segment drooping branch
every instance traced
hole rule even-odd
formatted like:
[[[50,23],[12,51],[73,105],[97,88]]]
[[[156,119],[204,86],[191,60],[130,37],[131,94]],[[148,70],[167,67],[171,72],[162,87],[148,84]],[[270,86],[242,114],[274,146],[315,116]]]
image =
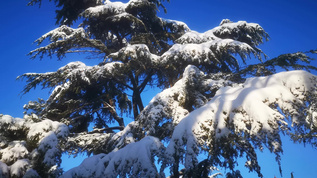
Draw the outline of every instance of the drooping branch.
[[[245,76],[249,75],[256,76],[265,76],[275,74],[277,69],[282,69],[287,71],[292,69],[297,70],[303,70],[303,69],[310,72],[311,71],[316,71],[317,67],[312,65],[309,65],[311,61],[316,60],[316,59],[312,56],[317,54],[317,50],[310,50],[312,51],[301,52],[291,53],[279,55],[279,56],[274,58],[258,64],[250,65],[243,69],[238,72],[238,75],[242,75]]]
[[[46,46],[38,48],[32,51],[28,54],[33,59],[39,56],[42,59],[46,55],[50,57],[56,55],[60,59],[70,52],[74,49],[86,49],[81,51],[87,51],[89,52],[91,48],[99,50],[97,52],[105,55],[110,54],[110,50],[106,47],[104,43],[97,39],[90,39],[86,33],[83,28],[74,29],[64,25],[51,31],[44,35],[36,41],[39,46],[45,39],[49,39],[51,43]]]
[[[189,169],[196,166],[197,163],[191,160],[196,160],[199,153],[198,149],[206,150],[212,158],[213,164],[233,170],[236,164],[235,161],[241,154],[246,153],[247,160],[246,165],[250,171],[254,171],[258,173],[259,177],[263,176],[257,161],[256,148],[263,150],[266,146],[270,152],[274,153],[279,167],[281,166],[280,155],[283,151],[280,136],[280,132],[289,133],[292,139],[296,140],[296,134],[299,139],[303,136],[299,133],[306,135],[316,135],[317,125],[316,120],[312,120],[313,115],[316,111],[315,105],[317,96],[316,89],[316,83],[317,77],[305,71],[292,71],[290,72],[282,72],[271,76],[250,78],[242,84],[230,87],[220,88],[214,97],[203,106],[195,110],[188,115],[176,126],[170,143],[167,147],[167,160],[170,157],[180,156],[185,161],[184,166]],[[308,140],[315,144],[316,137],[307,137]],[[293,132],[297,133],[292,135]]]

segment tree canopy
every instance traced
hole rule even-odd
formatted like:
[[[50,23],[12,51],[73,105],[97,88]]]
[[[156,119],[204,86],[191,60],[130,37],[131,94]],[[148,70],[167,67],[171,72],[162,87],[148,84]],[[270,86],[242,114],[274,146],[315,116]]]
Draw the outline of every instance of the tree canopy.
[[[219,167],[230,170],[226,177],[241,176],[236,167],[238,158],[246,156],[245,166],[251,171],[255,171],[259,177],[263,177],[257,158],[256,150],[262,150],[266,148],[275,155],[279,167],[282,151],[281,133],[287,135],[296,142],[316,145],[317,119],[317,107],[316,76],[308,72],[317,68],[309,64],[317,50],[281,55],[270,60],[258,46],[269,39],[269,35],[259,24],[242,21],[235,22],[225,19],[216,27],[203,33],[192,30],[183,22],[158,17],[157,9],[165,8],[161,0],[131,0],[127,3],[95,0],[88,0],[76,2],[68,0],[53,0],[57,7],[56,18],[59,27],[45,34],[35,41],[40,46],[29,53],[32,59],[57,56],[60,61],[70,53],[84,53],[103,61],[90,67],[80,61],[73,61],[54,72],[22,74],[19,78],[28,82],[22,92],[26,94],[36,87],[49,88],[52,92],[47,100],[31,101],[25,105],[26,113],[23,119],[0,114],[0,176],[5,177],[15,176],[52,177],[166,177],[166,170],[170,170],[171,177],[203,177],[220,175],[216,170]],[[83,161],[81,165],[66,172],[60,168],[62,152],[74,155],[85,151],[92,156]],[[149,87],[162,89],[146,107],[143,102],[142,96]],[[29,5],[41,4],[41,0],[31,0]],[[133,122],[127,123],[127,117],[132,118]],[[80,22],[78,27],[74,27],[75,22]],[[205,157],[200,160],[199,155]]]

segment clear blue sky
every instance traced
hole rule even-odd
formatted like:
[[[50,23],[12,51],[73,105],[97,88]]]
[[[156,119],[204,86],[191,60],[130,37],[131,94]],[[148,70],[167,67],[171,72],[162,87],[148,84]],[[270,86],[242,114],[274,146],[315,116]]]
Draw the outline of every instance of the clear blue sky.
[[[171,0],[170,4],[165,2],[168,12],[167,14],[161,14],[162,17],[177,20],[184,21],[193,30],[203,32],[216,26],[220,23],[222,19],[227,18],[233,21],[244,20],[251,22],[259,23],[270,35],[270,40],[260,47],[270,57],[275,57],[279,54],[300,51],[304,51],[317,48],[317,35],[316,31],[317,27],[317,1],[313,0],[268,0],[264,1],[250,0],[199,0],[195,1],[191,0]],[[32,42],[45,33],[55,28],[54,9],[53,3],[50,3],[45,0],[40,9],[36,6],[32,7],[26,7],[27,1],[14,1],[6,0],[1,3],[0,17],[3,19],[0,28],[0,57],[1,61],[0,78],[1,85],[0,90],[0,113],[7,114],[17,117],[23,117],[23,105],[30,100],[36,100],[38,97],[47,98],[48,91],[42,91],[38,88],[29,94],[23,96],[19,95],[25,83],[20,81],[15,80],[17,76],[27,72],[42,72],[55,71],[60,67],[71,61],[82,60],[83,56],[79,56],[58,61],[56,59],[30,60],[26,54],[37,47]],[[289,143],[287,136],[284,139],[284,155],[282,158],[282,167],[284,177],[290,177],[290,172],[294,172],[294,177],[316,177],[317,173],[317,151],[308,146],[304,147],[300,145]],[[259,159],[265,177],[273,178],[274,176],[280,177],[277,165],[274,161],[274,155],[266,154],[261,154]],[[91,65],[101,61],[87,60],[83,61]],[[67,163],[62,165],[68,170],[73,164]],[[244,177],[256,177],[256,174],[251,174],[245,173]]]

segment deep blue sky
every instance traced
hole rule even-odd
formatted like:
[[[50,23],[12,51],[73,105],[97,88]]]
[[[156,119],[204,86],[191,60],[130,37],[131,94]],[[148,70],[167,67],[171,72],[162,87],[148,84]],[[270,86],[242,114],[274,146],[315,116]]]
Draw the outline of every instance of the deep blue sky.
[[[304,51],[317,48],[317,35],[316,31],[317,27],[317,1],[313,0],[268,0],[264,1],[250,0],[199,0],[195,1],[191,0],[173,0],[165,4],[169,13],[160,15],[166,18],[183,21],[193,30],[204,32],[218,25],[222,19],[227,18],[233,21],[244,20],[251,22],[259,23],[270,35],[270,40],[260,47],[271,58],[283,53],[287,53],[299,51]],[[35,100],[39,97],[46,98],[48,91],[42,91],[38,88],[30,93],[21,97],[19,94],[23,88],[24,82],[14,80],[18,76],[27,72],[42,72],[55,71],[60,67],[71,61],[81,60],[85,56],[76,56],[76,59],[68,58],[61,61],[56,61],[56,59],[30,60],[26,54],[37,47],[32,42],[45,33],[55,28],[54,9],[53,3],[44,1],[41,8],[37,6],[31,7],[26,6],[27,1],[12,1],[8,0],[1,3],[0,17],[3,19],[0,28],[0,57],[1,61],[0,78],[0,113],[7,114],[17,117],[23,117],[23,105],[30,100]],[[283,173],[284,177],[290,177],[290,172],[294,172],[294,177],[315,177],[317,174],[317,151],[308,146],[305,149],[302,145],[292,144],[285,137],[284,150],[284,155],[282,158]],[[261,154],[260,163],[265,177],[280,177],[277,165],[274,161],[274,156],[269,154]],[[82,60],[91,65],[101,61],[89,60]],[[255,177],[255,174],[244,174],[245,177]]]

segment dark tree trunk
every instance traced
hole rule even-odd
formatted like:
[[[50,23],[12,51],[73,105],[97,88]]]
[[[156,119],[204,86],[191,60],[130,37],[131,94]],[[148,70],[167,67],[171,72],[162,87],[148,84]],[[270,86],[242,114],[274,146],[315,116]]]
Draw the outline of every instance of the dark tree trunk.
[[[139,114],[139,112],[141,112],[144,108],[144,106],[141,98],[140,91],[139,93],[138,89],[134,89],[132,98],[133,106],[134,119],[136,120],[136,119]]]

